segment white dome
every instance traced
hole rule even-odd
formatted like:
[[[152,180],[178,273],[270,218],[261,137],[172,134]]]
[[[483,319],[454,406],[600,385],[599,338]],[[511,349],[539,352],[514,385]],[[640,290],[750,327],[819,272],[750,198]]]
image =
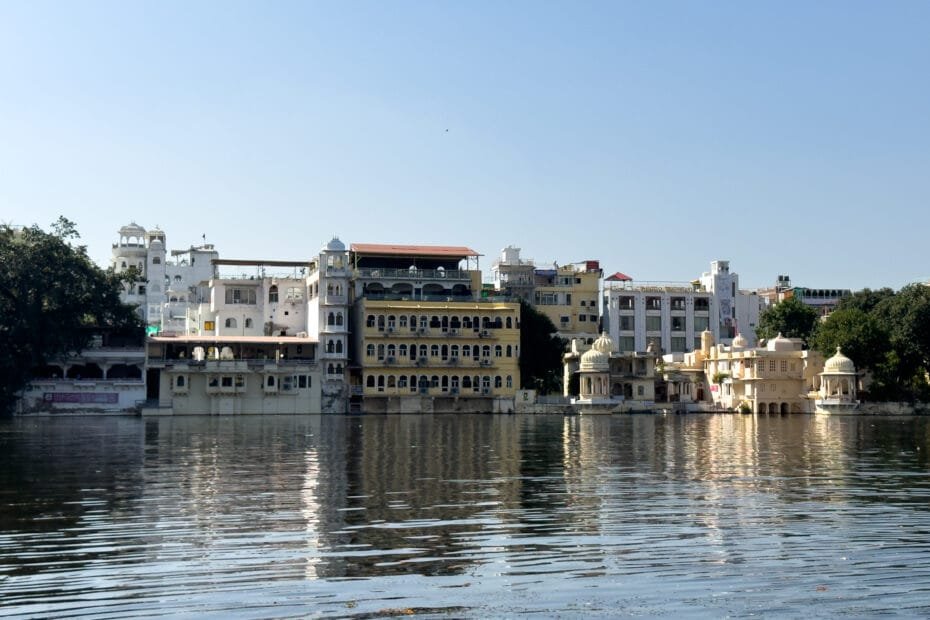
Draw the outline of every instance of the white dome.
[[[842,354],[840,347],[837,347],[836,354],[826,361],[823,374],[836,375],[852,375],[856,374],[855,365],[851,359]]]
[[[609,370],[609,355],[595,348],[591,348],[581,356],[580,365],[580,371],[605,372]]]
[[[145,229],[134,222],[132,222],[128,225],[122,227],[119,231],[119,235],[127,237],[143,237],[147,231]]]
[[[606,332],[602,332],[600,336],[596,339],[592,345],[593,349],[609,355],[613,349],[613,342]]]
[[[740,333],[738,333],[732,342],[731,346],[735,349],[743,349],[748,347],[748,340]]]
[[[780,333],[774,338],[769,340],[767,344],[767,349],[770,351],[791,351],[795,349],[794,344],[790,339],[786,338]]]

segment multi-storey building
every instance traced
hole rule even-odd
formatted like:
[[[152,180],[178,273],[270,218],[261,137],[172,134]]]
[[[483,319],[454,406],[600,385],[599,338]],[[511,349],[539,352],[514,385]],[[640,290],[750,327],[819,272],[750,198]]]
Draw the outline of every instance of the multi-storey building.
[[[119,243],[113,244],[111,264],[117,274],[135,267],[141,279],[127,286],[122,296],[124,302],[137,305],[139,313],[149,328],[150,332],[181,334],[187,333],[187,319],[190,303],[196,303],[196,287],[215,276],[214,260],[219,256],[213,245],[209,244],[172,251],[169,258],[166,246],[165,233],[158,228],[148,231],[134,222],[119,229]]]
[[[321,250],[319,258],[309,261],[270,261],[213,259],[214,277],[192,289],[187,305],[183,335],[151,338],[148,347],[150,398],[177,413],[339,413],[347,410],[348,324],[348,263],[344,245],[336,238]]]
[[[618,350],[624,352],[646,351],[651,342],[662,352],[684,352],[700,346],[700,333],[712,327],[711,317],[716,316],[716,304],[713,294],[704,290],[698,284],[661,282],[612,281],[608,278],[604,292],[604,326]]]
[[[756,340],[755,329],[758,325],[760,315],[765,303],[756,292],[740,290],[738,274],[731,272],[729,262],[725,260],[711,261],[711,270],[702,274],[699,281],[703,289],[714,295],[717,311],[714,317],[716,328],[711,330],[720,343],[729,344],[739,333],[753,345]]]
[[[600,311],[598,305],[602,272],[598,261],[591,260],[544,269],[537,268],[533,261],[520,259],[520,248],[509,246],[502,250],[501,257],[491,265],[495,289],[507,295],[524,299],[549,318],[557,328],[557,335],[569,341],[578,337],[590,345],[598,336]]]
[[[723,343],[729,343],[739,332],[753,343],[761,305],[760,296],[738,289],[738,275],[729,271],[729,263],[725,261],[713,261],[711,270],[699,279],[689,283],[661,282],[637,282],[622,273],[606,278],[603,299],[604,327],[621,351],[643,351],[653,341],[663,353],[682,353],[700,347],[701,332],[708,330]]]
[[[481,295],[481,274],[477,267],[478,254],[467,247],[364,244],[353,244],[350,249],[353,277],[353,348],[352,407],[367,412],[510,411],[520,384],[519,363],[520,303]]]
[[[828,316],[843,298],[852,295],[852,291],[848,289],[830,288],[812,288],[792,286],[791,280],[788,275],[777,275],[775,286],[758,290],[758,294],[764,301],[766,305],[772,305],[789,298],[797,299],[806,305],[817,310],[821,316]]]

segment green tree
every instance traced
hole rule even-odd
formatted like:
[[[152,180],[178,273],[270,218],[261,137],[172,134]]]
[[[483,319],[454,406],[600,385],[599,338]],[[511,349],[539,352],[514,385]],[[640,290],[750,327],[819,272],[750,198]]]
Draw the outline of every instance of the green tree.
[[[856,292],[849,296],[841,298],[837,305],[836,310],[858,309],[866,313],[871,313],[879,303],[888,298],[894,297],[895,293],[891,288],[886,287],[874,291],[868,288]]]
[[[789,338],[800,338],[808,341],[814,329],[819,317],[817,311],[797,299],[792,297],[782,301],[768,308],[761,314],[756,332],[759,338],[772,338],[780,334]]]
[[[520,357],[521,387],[525,389],[534,389],[543,394],[560,392],[563,371],[562,358],[565,348],[565,341],[556,335],[557,329],[550,319],[525,301],[521,301]]]
[[[86,347],[95,329],[140,330],[141,326],[133,308],[122,303],[119,296],[125,278],[102,270],[89,259],[85,247],[70,243],[79,237],[73,223],[62,217],[46,232],[37,226],[19,229],[6,225],[0,226],[0,412],[5,413],[12,411],[16,397],[30,379],[32,369],[43,365],[56,356],[79,351]]]
[[[854,307],[847,309],[837,309],[818,325],[811,339],[811,348],[820,351],[824,356],[831,357],[839,346],[845,355],[851,358],[860,369],[875,369],[887,361],[886,357],[890,347],[890,338],[887,328],[871,314]]]

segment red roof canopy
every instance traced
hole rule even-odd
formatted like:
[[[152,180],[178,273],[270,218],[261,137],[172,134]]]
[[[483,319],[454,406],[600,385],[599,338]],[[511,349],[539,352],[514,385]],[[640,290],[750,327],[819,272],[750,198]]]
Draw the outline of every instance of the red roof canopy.
[[[632,281],[633,278],[621,272],[616,272],[605,279],[607,281]]]
[[[401,245],[395,244],[380,244],[360,243],[358,244],[351,244],[350,249],[354,253],[385,256],[416,256],[458,258],[481,256],[475,250],[462,246]]]

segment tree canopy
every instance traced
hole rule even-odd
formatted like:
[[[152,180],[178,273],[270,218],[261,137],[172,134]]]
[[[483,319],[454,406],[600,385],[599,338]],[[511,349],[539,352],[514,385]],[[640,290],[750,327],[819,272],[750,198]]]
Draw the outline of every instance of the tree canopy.
[[[119,295],[125,278],[99,268],[88,256],[85,247],[71,244],[79,236],[73,223],[62,217],[51,226],[51,233],[36,226],[18,229],[8,225],[0,226],[0,413],[9,413],[19,392],[31,378],[31,370],[58,356],[86,348],[94,329],[139,330],[142,326],[132,307],[122,304]]]
[[[832,355],[838,346],[854,361],[858,369],[867,373],[871,379],[865,397],[871,400],[930,400],[930,385],[927,380],[927,372],[930,368],[930,287],[922,285],[908,285],[896,293],[887,288],[876,291],[864,290],[842,300],[835,311],[818,325],[811,341],[811,347],[828,356]]]
[[[520,358],[521,386],[525,389],[534,389],[544,394],[559,392],[562,379],[562,358],[566,343],[556,335],[557,329],[550,319],[528,303],[521,300]]]
[[[784,337],[793,338],[801,338],[808,342],[816,324],[819,316],[816,310],[806,305],[798,299],[792,297],[784,300],[766,309],[760,316],[759,325],[756,331],[758,338],[772,338],[781,333]]]

